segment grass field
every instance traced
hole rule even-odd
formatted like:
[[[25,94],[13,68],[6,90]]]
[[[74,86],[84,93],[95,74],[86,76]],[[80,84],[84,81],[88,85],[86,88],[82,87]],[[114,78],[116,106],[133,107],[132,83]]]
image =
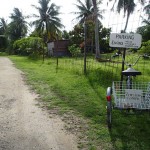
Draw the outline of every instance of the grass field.
[[[81,132],[79,144],[79,148],[84,150],[149,150],[150,148],[150,113],[142,113],[134,115],[128,115],[118,110],[113,110],[113,123],[111,131],[108,130],[106,122],[106,91],[107,87],[112,85],[112,80],[120,80],[121,63],[101,62],[96,62],[93,58],[87,59],[87,73],[85,76],[83,73],[83,62],[82,58],[58,58],[60,59],[52,58],[46,59],[44,63],[40,60],[36,61],[31,60],[26,57],[10,56],[10,59],[14,62],[16,66],[24,72],[27,78],[27,82],[32,85],[36,92],[40,94],[42,99],[46,104],[49,109],[59,108],[59,114],[63,115],[67,113],[73,112],[75,115],[84,120],[86,120],[86,124],[83,122],[73,122],[72,125],[74,124],[74,130],[79,130],[76,132]],[[143,81],[150,82],[150,66],[150,60],[145,60],[141,59],[135,68],[142,72],[144,75],[135,79],[137,81]],[[129,56],[126,60],[133,63],[136,60]],[[116,58],[113,60],[120,62],[122,58]]]

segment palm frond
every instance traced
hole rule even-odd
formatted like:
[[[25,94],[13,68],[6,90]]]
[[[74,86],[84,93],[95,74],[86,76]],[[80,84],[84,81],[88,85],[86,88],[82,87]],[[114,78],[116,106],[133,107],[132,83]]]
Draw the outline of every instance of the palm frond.
[[[41,9],[39,7],[35,5],[30,5],[33,7],[38,10]]]
[[[150,27],[150,21],[145,19],[141,22],[145,24],[145,25],[149,25]]]
[[[36,8],[39,14],[40,15],[36,15],[34,14],[33,16],[38,19],[34,21],[33,20],[32,25],[34,25],[37,31],[43,33],[43,34],[47,34],[47,39],[49,36],[50,32],[54,32],[60,28],[64,27],[61,23],[61,19],[58,17],[60,13],[60,11],[59,13],[60,7],[55,5],[54,3],[50,3],[50,0],[39,0],[38,2],[39,6],[38,7],[34,5],[31,5],[35,8]]]

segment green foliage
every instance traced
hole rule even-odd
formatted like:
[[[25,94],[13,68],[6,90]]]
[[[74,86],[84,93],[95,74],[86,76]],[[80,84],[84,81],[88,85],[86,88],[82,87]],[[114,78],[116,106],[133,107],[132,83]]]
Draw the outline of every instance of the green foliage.
[[[5,37],[0,37],[0,51],[3,52],[4,52],[7,46],[7,38]]]
[[[74,29],[73,30],[69,32],[69,37],[71,45],[76,44],[81,47],[82,51],[84,48],[84,29],[82,24],[77,24],[79,25],[74,26]],[[99,34],[100,40],[99,38],[100,47],[103,52],[105,52],[109,51],[109,37],[111,29],[110,28],[106,28],[101,25],[99,27]],[[94,28],[95,26],[93,22],[91,21],[87,21],[87,38],[86,36],[87,40],[87,47],[90,49],[87,51],[94,52],[94,46],[95,36],[95,32]]]
[[[137,33],[141,34],[142,36],[142,40],[146,42],[146,41],[150,40],[150,21],[149,24],[142,26],[137,29]]]
[[[11,41],[14,41],[26,36],[27,32],[27,28],[28,28],[26,20],[25,22],[25,18],[26,18],[18,8],[14,8],[13,13],[11,13],[11,17],[10,15],[11,21],[9,25],[8,24],[8,29],[7,33],[8,31],[7,35],[8,34]]]
[[[42,39],[38,37],[30,37],[26,38],[23,38],[14,42],[13,47],[15,50],[17,54],[22,55],[31,55],[29,56],[36,58],[34,57],[39,57],[43,52],[44,44]]]
[[[62,39],[69,39],[69,33],[65,30],[63,30],[62,35]]]
[[[92,17],[90,16],[94,14],[94,9],[93,8],[92,1],[91,0],[87,0],[82,2],[81,0],[77,0],[77,4],[75,4],[75,5],[77,9],[77,11],[75,12],[71,12],[73,13],[77,15],[78,15],[75,19],[77,20],[79,24],[83,24],[85,21],[85,19],[88,20],[88,18]]]
[[[6,34],[7,28],[7,23],[4,18],[0,18],[0,49],[1,53],[3,50],[4,52],[7,46],[8,42]]]
[[[77,55],[81,54],[81,49],[79,47],[78,48],[76,44],[74,44],[70,46],[69,45],[68,49],[72,55],[73,56],[79,56]]]
[[[75,25],[72,31],[69,32],[69,37],[71,45],[73,44],[77,44],[79,46],[84,40],[84,33],[83,35],[84,31],[83,26],[78,24],[79,25]]]
[[[35,26],[35,30],[40,33],[44,33],[46,30],[46,36],[47,40],[54,40],[54,38],[56,39],[58,33],[60,33],[60,28],[64,27],[61,23],[61,19],[59,17],[60,11],[60,7],[56,5],[49,0],[38,0],[39,7],[38,5],[38,7],[35,5],[31,5],[38,11],[38,15],[34,15],[32,16],[36,18],[36,20],[32,22],[32,26],[33,25]]]
[[[7,53],[3,52],[0,52],[0,56],[8,56]]]
[[[105,52],[109,52],[109,37],[111,30],[110,28],[106,28],[101,25],[99,29],[99,35],[100,39],[99,40],[101,51],[107,53]]]
[[[147,54],[150,55],[150,40],[146,42],[144,42],[142,43],[142,47],[141,47],[139,52],[143,54]]]

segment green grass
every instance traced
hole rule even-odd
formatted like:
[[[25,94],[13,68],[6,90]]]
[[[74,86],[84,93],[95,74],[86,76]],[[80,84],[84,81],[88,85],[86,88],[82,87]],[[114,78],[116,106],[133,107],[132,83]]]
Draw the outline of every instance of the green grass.
[[[8,55],[4,52],[0,52],[0,56],[6,56]]]
[[[10,59],[15,63],[17,67],[25,72],[27,78],[27,82],[31,84],[36,91],[46,103],[50,110],[51,109],[57,106],[60,110],[60,113],[66,113],[72,111],[77,115],[79,115],[87,121],[88,128],[84,128],[85,124],[81,125],[82,126],[83,135],[81,135],[81,141],[79,145],[80,149],[99,150],[101,149],[106,150],[150,150],[150,131],[149,127],[150,123],[150,116],[148,113],[136,115],[127,115],[122,113],[118,110],[113,110],[113,126],[111,131],[108,130],[106,122],[106,88],[111,85],[113,80],[120,80],[120,70],[121,64],[103,63],[96,62],[92,59],[89,59],[87,65],[87,76],[83,75],[83,62],[81,58],[76,60],[67,58],[59,58],[57,67],[56,62],[55,58],[46,59],[44,63],[40,60],[36,61],[30,60],[28,58],[24,57],[11,56]],[[149,76],[150,70],[148,66],[150,65],[150,61],[146,60],[144,63],[140,61],[136,69],[143,70],[145,74],[144,77],[137,77],[136,81],[142,80],[146,81],[150,81],[150,77]],[[84,138],[87,138],[88,143],[84,143]],[[145,69],[142,69],[144,65]]]

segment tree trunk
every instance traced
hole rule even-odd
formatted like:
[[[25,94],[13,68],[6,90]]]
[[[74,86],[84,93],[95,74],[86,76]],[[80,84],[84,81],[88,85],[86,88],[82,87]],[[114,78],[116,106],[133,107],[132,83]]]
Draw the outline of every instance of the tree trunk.
[[[124,31],[125,34],[127,27],[130,15],[130,12],[127,12],[127,17],[125,26]]]
[[[96,18],[95,23],[95,42],[96,54],[96,58],[100,58],[100,52],[99,39],[99,34],[98,27],[98,23],[97,12],[96,15],[95,20]]]
[[[86,20],[84,23],[84,73],[86,76],[86,53],[87,39],[87,31]]]
[[[94,8],[94,12],[95,26],[95,44],[96,56],[94,57],[99,58],[100,58],[100,50],[99,41],[99,37],[98,24],[98,18],[97,11],[98,13],[97,7],[96,0],[92,0]]]
[[[123,31],[123,33],[125,33],[127,28],[128,23],[130,15],[130,12],[127,12],[127,17],[125,27]],[[125,59],[126,49],[124,48],[123,52],[123,56],[122,67],[122,71],[124,71],[124,65],[125,61],[124,63]],[[121,81],[123,81],[123,76],[121,72]]]
[[[121,77],[121,81],[123,81],[123,76],[122,71],[124,71],[125,58],[126,53],[126,49],[124,47],[123,52],[122,64]]]

